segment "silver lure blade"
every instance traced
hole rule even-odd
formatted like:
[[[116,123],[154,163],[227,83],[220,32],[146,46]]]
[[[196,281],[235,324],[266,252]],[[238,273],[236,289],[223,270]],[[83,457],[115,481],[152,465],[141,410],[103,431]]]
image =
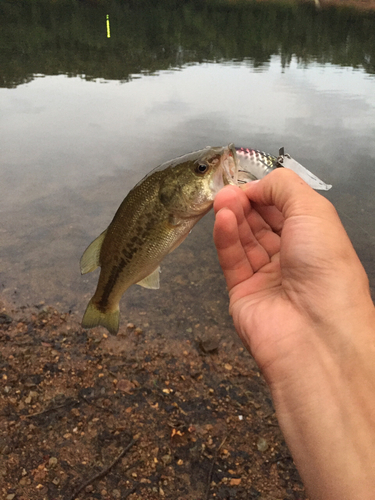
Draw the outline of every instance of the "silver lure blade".
[[[284,154],[284,148],[280,148],[279,152],[279,156],[277,159],[278,166],[290,169],[296,173],[311,187],[316,190],[324,190],[326,191],[332,188],[333,186],[325,183],[311,172],[295,160],[288,154]]]
[[[277,158],[262,151],[248,148],[236,148],[236,154],[239,166],[238,183],[247,183],[262,178],[277,167]]]

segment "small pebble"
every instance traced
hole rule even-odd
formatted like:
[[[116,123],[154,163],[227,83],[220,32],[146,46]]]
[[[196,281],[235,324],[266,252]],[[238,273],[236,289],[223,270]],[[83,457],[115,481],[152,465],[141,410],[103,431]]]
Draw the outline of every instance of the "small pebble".
[[[219,346],[219,339],[217,338],[207,337],[209,338],[201,339],[199,341],[199,346],[204,353],[213,353],[217,351]]]
[[[164,464],[164,465],[168,465],[172,462],[172,458],[171,455],[168,454],[163,456],[162,457],[161,459]]]
[[[4,313],[0,313],[0,324],[10,324],[13,320],[10,316]]]
[[[260,436],[257,442],[257,449],[261,452],[265,452],[268,448],[268,443],[266,439]]]
[[[48,461],[50,468],[51,466],[51,468],[56,466],[58,461],[59,460],[55,457],[50,457],[49,462]]]
[[[135,386],[131,381],[124,379],[122,379],[118,381],[117,385],[117,389],[123,392],[127,393],[131,393],[131,392],[135,387]]]

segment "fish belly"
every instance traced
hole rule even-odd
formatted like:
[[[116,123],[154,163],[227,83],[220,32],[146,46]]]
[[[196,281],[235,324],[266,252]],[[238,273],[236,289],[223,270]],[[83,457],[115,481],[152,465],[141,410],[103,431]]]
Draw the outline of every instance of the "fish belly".
[[[119,302],[123,294],[130,286],[139,282],[155,271],[164,257],[178,246],[187,236],[197,221],[196,218],[184,221],[174,226],[167,221],[152,226],[147,234],[139,232],[137,236],[128,237],[119,248],[109,240],[103,244],[103,261],[96,291],[91,301],[91,311],[94,307],[101,315],[99,324],[106,327],[112,333],[118,330],[119,312]],[[103,323],[109,317],[118,314],[116,329]],[[110,227],[107,233],[111,234]]]

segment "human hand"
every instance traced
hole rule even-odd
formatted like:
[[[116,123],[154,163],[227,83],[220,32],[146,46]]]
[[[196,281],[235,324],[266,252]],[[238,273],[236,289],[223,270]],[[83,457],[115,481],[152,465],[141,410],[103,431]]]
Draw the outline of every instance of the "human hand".
[[[237,331],[257,362],[270,386],[280,425],[298,467],[312,498],[349,500],[370,498],[375,488],[375,471],[371,464],[371,475],[363,463],[366,457],[374,464],[375,434],[375,315],[366,275],[334,208],[327,200],[307,186],[296,174],[285,169],[278,169],[257,183],[249,183],[243,191],[233,186],[226,187],[216,197],[214,206],[216,214],[214,239],[229,291],[231,312]]]
[[[374,311],[370,295],[367,276],[359,260],[332,204],[313,190],[293,172],[285,169],[279,169],[258,182],[247,184],[244,190],[231,186],[226,187],[216,197],[214,207],[216,215],[214,239],[229,291],[231,312],[237,331],[272,384],[272,366],[280,361],[280,353],[283,357],[297,350],[298,344],[312,343],[310,329],[323,333],[318,338],[327,343],[336,340],[326,336],[325,330],[336,330],[339,324],[348,324],[358,320],[364,311]]]

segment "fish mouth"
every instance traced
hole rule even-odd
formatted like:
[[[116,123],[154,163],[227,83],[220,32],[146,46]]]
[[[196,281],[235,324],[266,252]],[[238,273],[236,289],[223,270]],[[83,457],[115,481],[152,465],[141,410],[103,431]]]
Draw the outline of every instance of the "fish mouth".
[[[230,184],[234,185],[238,185],[238,181],[239,163],[235,147],[233,143],[228,145],[227,150],[224,154],[222,164],[223,162],[223,179],[225,186]]]
[[[234,145],[231,143],[225,148],[221,157],[221,162],[220,166],[217,170],[213,176],[210,187],[214,197],[224,186],[229,185],[238,185],[238,178],[239,164]]]

